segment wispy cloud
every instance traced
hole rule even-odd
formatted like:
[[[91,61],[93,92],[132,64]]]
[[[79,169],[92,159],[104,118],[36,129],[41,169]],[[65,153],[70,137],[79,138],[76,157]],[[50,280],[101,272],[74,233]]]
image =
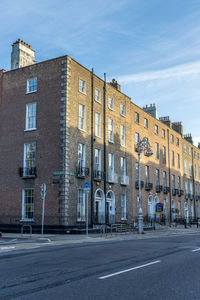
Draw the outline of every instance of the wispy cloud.
[[[200,74],[200,61],[178,65],[173,67],[160,70],[145,72],[134,74],[126,75],[116,76],[121,83],[143,82],[147,81],[160,80],[170,78],[178,78],[186,76]]]

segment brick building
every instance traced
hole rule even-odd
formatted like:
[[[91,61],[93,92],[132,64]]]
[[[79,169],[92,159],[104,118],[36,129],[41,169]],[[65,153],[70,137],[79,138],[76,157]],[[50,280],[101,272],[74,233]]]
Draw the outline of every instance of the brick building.
[[[162,203],[164,207],[164,215],[170,222],[179,217],[194,217],[199,215],[198,201],[200,196],[200,149],[194,146],[192,141],[188,141],[188,135],[184,137],[181,122],[172,123],[168,117],[157,118],[157,113],[155,105],[146,106],[142,109],[133,103],[130,98],[120,91],[120,86],[114,79],[110,84],[103,80],[68,56],[61,57],[35,64],[34,52],[30,46],[19,39],[13,45],[10,71],[0,70],[0,194],[0,226],[18,227],[22,223],[28,222],[36,226],[41,225],[42,203],[40,193],[42,183],[47,184],[47,191],[45,207],[45,225],[54,228],[64,229],[74,227],[79,228],[85,225],[85,212],[86,206],[85,195],[83,190],[84,182],[90,182],[89,207],[89,224],[93,226],[99,224],[137,221],[138,177],[138,161],[137,142],[144,137],[148,138],[154,154],[150,157],[141,154],[141,178],[143,215],[150,220],[155,216],[155,203]],[[187,197],[186,182],[191,186],[192,181],[192,189]],[[185,160],[192,172],[185,173]],[[185,147],[190,148],[191,154],[186,154]]]

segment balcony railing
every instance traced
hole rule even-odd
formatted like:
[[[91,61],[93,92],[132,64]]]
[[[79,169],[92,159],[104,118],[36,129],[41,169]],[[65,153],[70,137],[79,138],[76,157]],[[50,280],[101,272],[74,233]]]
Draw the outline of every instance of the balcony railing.
[[[21,167],[20,169],[19,167],[19,176],[23,178],[35,178],[37,175],[36,171],[36,167],[32,167],[26,168]]]
[[[102,179],[103,181],[104,176],[104,172],[103,172],[99,170],[96,170],[95,168],[94,173],[94,179],[95,181],[99,181],[99,183]]]
[[[135,183],[135,188],[138,189],[139,189],[139,183],[138,179]],[[142,189],[144,186],[144,181],[140,181],[141,187]]]
[[[194,199],[194,195],[193,194],[189,194],[189,199],[192,200]]]
[[[183,194],[184,196],[184,191],[180,189],[177,190],[177,194],[180,198]]]
[[[166,186],[163,187],[163,192],[164,194],[168,194],[170,192],[170,188]]]
[[[156,192],[159,193],[162,191],[162,185],[156,185]]]
[[[76,168],[76,177],[80,178],[84,178],[89,176],[89,168],[78,166]]]
[[[200,195],[195,195],[195,200],[198,201],[200,200]]]
[[[145,190],[148,190],[146,191],[153,189],[153,184],[148,182],[146,182],[145,185]]]
[[[189,193],[185,192],[185,199],[189,199]]]
[[[172,188],[172,194],[174,197],[177,193],[177,190],[174,188]]]

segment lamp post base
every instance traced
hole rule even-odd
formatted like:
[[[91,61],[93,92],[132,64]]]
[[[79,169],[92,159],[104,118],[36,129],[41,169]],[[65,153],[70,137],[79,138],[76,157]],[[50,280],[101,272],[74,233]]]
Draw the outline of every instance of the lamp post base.
[[[138,234],[142,234],[143,232],[143,218],[142,214],[139,213],[138,218]]]

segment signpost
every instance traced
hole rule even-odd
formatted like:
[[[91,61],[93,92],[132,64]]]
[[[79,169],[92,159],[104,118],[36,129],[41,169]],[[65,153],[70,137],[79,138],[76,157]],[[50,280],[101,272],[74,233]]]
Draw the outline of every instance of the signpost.
[[[46,185],[44,182],[41,186],[41,195],[43,203],[42,212],[42,224],[41,233],[43,237],[44,218],[44,212],[45,204],[46,190]]]
[[[161,203],[157,203],[156,206],[156,214],[163,214],[163,204]]]
[[[90,191],[90,186],[89,182],[85,182],[84,185],[84,191],[86,195],[86,237],[88,237],[88,195]]]

